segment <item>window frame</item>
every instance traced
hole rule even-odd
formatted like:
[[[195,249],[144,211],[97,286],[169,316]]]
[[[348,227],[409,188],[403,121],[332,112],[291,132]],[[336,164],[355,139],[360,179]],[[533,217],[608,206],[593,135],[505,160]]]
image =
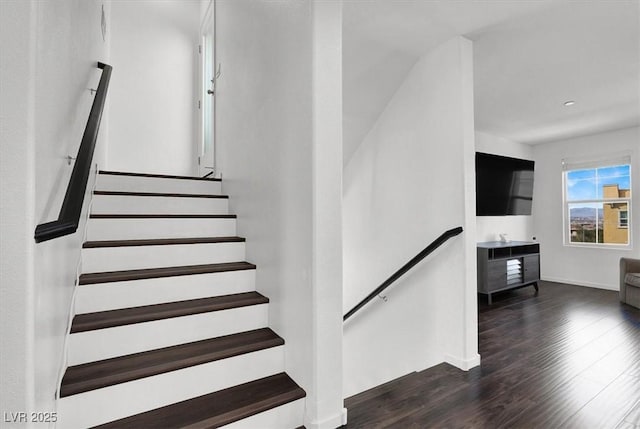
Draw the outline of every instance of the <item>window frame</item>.
[[[619,155],[616,157],[605,157],[588,160],[562,160],[562,171],[563,245],[567,247],[577,247],[601,249],[628,250],[633,249],[632,216],[633,174],[632,162],[630,154]],[[609,204],[627,204],[627,227],[620,226],[620,210],[618,213],[618,227],[627,229],[627,243],[607,243],[597,242],[598,238],[598,229],[596,224],[596,242],[576,242],[572,241],[570,212],[570,206],[576,204],[595,204]],[[628,166],[630,179],[629,188],[630,192],[628,197],[613,198],[604,198],[604,194],[601,199],[572,200],[568,200],[568,176],[570,172],[581,170],[595,170],[608,167],[614,167],[616,166]]]

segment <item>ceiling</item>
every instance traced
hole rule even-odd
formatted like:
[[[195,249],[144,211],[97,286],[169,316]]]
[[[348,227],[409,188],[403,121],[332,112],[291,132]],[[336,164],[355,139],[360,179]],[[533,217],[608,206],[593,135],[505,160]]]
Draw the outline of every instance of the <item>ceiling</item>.
[[[474,41],[475,129],[518,142],[534,144],[640,124],[640,2],[636,0],[528,0],[345,0],[343,14],[343,80],[344,158],[346,164],[417,60],[432,48],[457,35],[462,35]],[[576,104],[568,108],[562,104],[569,99]]]

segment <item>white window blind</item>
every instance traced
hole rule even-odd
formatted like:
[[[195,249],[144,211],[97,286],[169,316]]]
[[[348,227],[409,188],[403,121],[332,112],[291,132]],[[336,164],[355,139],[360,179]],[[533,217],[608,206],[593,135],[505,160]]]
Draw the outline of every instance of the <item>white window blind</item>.
[[[578,157],[574,158],[567,158],[562,160],[562,167],[563,171],[577,170],[601,167],[606,166],[624,165],[631,164],[631,154],[625,151],[624,153],[616,154],[600,157],[592,157],[582,158]]]

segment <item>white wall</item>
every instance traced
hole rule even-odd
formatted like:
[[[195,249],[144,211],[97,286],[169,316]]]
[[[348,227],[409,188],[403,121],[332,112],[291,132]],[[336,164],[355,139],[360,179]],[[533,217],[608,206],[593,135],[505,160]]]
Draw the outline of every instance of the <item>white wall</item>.
[[[312,366],[314,386],[307,400],[307,411],[304,424],[309,428],[335,428],[346,424],[346,411],[343,407],[342,380],[343,376],[342,354],[343,334],[342,309],[342,181],[343,165],[342,156],[342,6],[341,2],[327,2],[317,1],[312,3],[313,27],[313,53],[312,64],[313,86],[313,154],[312,186],[313,204],[313,251],[312,270],[313,310],[312,334],[314,343]]]
[[[465,38],[454,38],[428,53],[415,65],[345,168],[343,198],[344,311],[347,311],[444,231],[457,226],[465,227],[463,235],[454,238],[408,273],[385,293],[389,299],[385,304],[377,298],[357,313],[344,326],[344,394],[349,396],[410,372],[423,369],[445,361],[467,368],[478,364],[475,247],[475,211],[473,161],[474,154],[472,46]]]
[[[238,233],[247,237],[247,259],[258,265],[257,288],[270,298],[270,325],[287,340],[287,364],[292,376],[303,385],[309,382],[304,366],[310,359],[311,348],[310,333],[311,291],[309,285],[311,273],[312,202],[311,189],[311,34],[303,29],[310,27],[309,5],[302,1],[287,7],[274,7],[265,2],[218,1],[216,12],[218,60],[224,62],[226,73],[219,83],[217,98],[217,151],[220,170],[224,176],[223,190],[230,195],[230,211],[238,215]]]
[[[200,19],[200,1],[167,0],[163,1],[112,1],[112,25],[111,44],[113,72],[109,122],[109,149],[106,167],[113,170],[191,175],[197,174],[197,152],[198,51]]]
[[[32,2],[22,1],[0,2],[0,122],[0,237],[0,324],[2,331],[0,339],[0,410],[4,412],[29,411],[34,409],[33,350],[34,299],[33,264],[35,246],[33,240],[27,238],[33,234],[34,221],[35,179],[33,124],[35,59],[34,51],[35,39],[35,7]]]
[[[230,194],[230,210],[237,214],[239,234],[247,237],[247,259],[257,264],[257,289],[270,298],[270,326],[286,340],[286,370],[307,392],[306,428],[340,427],[342,408],[340,351],[341,347],[340,190],[341,155],[340,36],[340,11],[338,2],[314,5],[309,1],[285,2],[221,0],[216,7],[217,62],[222,63],[223,72],[217,88],[216,111],[216,149],[218,170],[223,176],[223,192]]]
[[[640,128],[630,128],[621,130],[533,146],[536,165],[533,214],[535,232],[541,244],[541,279],[615,290],[619,290],[619,258],[624,257],[640,257],[640,207],[638,195],[640,191]],[[605,156],[622,151],[630,151],[632,155],[632,236],[633,250],[620,250],[563,246],[562,168],[561,163],[563,158]]]
[[[33,234],[36,224],[57,219],[71,169],[64,157],[76,154],[93,99],[88,89],[96,87],[101,72],[95,67],[97,61],[108,62],[108,44],[103,41],[101,33],[101,1],[66,0],[55,2],[2,2],[2,123],[2,284],[3,296],[0,301],[3,318],[2,398],[15,398],[14,407],[22,402],[21,408],[2,409],[8,411],[24,411],[26,406],[38,411],[53,411],[63,348],[80,251],[84,222],[83,217],[77,234],[34,245]],[[100,159],[104,138],[99,138],[96,160]],[[14,345],[6,350],[4,340]],[[4,316],[11,319],[5,325]]]
[[[527,241],[531,241],[533,236],[533,222],[531,214],[527,216],[519,215],[517,216],[480,216],[476,217],[476,221],[477,241],[480,242],[500,240],[499,233],[507,233],[510,240]],[[533,148],[529,145],[511,141],[503,138],[479,131],[475,131],[475,135],[476,151],[510,157],[533,160]],[[533,203],[535,206],[536,202],[534,199]]]

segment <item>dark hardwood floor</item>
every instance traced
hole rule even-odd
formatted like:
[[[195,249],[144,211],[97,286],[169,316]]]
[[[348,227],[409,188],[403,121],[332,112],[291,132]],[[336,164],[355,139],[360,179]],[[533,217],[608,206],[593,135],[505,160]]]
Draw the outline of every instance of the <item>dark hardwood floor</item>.
[[[466,373],[445,363],[418,373],[413,373],[347,399],[349,429],[360,428],[579,428],[583,429],[602,428],[640,429],[640,310],[619,303],[617,292],[607,291],[556,283],[540,282],[540,290],[537,295],[531,287],[496,295],[492,306],[486,305],[486,297],[479,297],[479,348],[482,365]]]

